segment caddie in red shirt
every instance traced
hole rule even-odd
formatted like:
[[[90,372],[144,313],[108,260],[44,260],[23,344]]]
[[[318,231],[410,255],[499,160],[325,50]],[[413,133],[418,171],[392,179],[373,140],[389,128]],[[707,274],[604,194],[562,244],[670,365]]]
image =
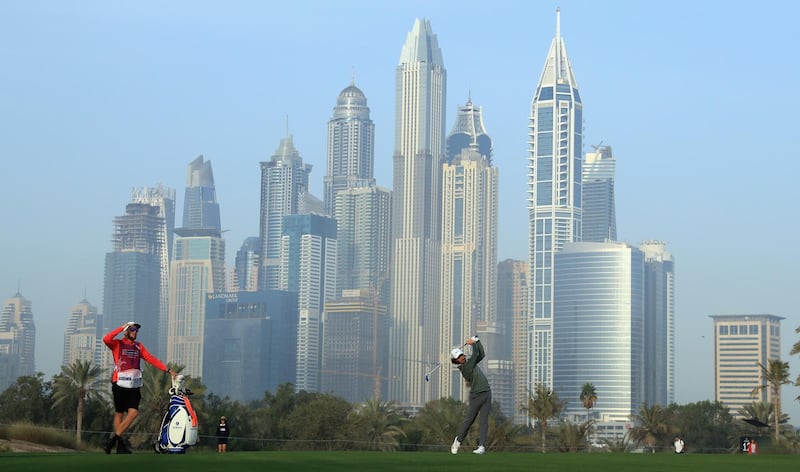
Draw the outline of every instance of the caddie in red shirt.
[[[148,352],[145,346],[136,340],[141,325],[134,322],[129,322],[106,334],[103,338],[104,343],[112,350],[114,361],[114,369],[112,375],[112,392],[115,409],[114,422],[114,431],[110,436],[104,448],[106,454],[110,454],[112,448],[116,445],[118,454],[128,454],[132,452],[122,436],[138,415],[138,410],[141,397],[142,375],[140,362],[142,358],[155,367],[170,374],[174,377],[178,374],[172,371],[160,360]],[[120,333],[124,333],[122,339],[115,339]]]

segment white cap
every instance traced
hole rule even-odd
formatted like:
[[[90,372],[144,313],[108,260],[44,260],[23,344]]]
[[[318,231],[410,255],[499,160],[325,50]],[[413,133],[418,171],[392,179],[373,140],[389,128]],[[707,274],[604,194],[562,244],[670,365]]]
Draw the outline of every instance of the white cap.
[[[462,355],[464,355],[464,353],[462,349],[458,348],[454,348],[451,352],[451,357],[452,359],[456,359]]]

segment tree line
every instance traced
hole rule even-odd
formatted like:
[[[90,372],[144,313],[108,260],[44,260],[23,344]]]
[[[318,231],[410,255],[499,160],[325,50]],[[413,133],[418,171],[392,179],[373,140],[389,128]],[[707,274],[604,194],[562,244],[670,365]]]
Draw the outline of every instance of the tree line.
[[[446,450],[463,419],[466,403],[450,398],[431,401],[413,415],[403,411],[392,402],[374,398],[355,405],[333,394],[296,391],[291,383],[281,384],[274,392],[265,392],[263,398],[245,403],[220,397],[208,391],[199,380],[188,378],[187,383],[193,392],[191,400],[200,422],[200,446],[214,446],[216,425],[221,416],[226,416],[231,431],[230,450],[365,450],[390,451]],[[737,452],[741,437],[772,437],[773,450],[800,452],[800,437],[774,403],[753,402],[738,414],[775,428],[771,431],[734,418],[728,408],[718,402],[705,401],[683,405],[644,405],[630,418],[631,426],[621,438],[593,442],[595,423],[590,413],[601,393],[587,382],[579,398],[587,412],[585,420],[570,423],[560,417],[566,404],[549,388],[539,384],[529,395],[527,404],[518,406],[530,418],[529,425],[516,425],[494,404],[491,412],[488,450],[494,451],[626,451],[643,447],[656,451],[669,451],[675,434],[681,435],[691,453]],[[22,377],[0,394],[0,427],[21,422],[73,431],[78,446],[99,448],[110,431],[113,415],[107,374],[91,362],[76,360],[48,381],[42,373]],[[150,448],[169,403],[170,376],[149,368],[145,373],[139,417],[129,431],[132,446],[142,449]],[[762,366],[765,374],[765,388],[771,388],[788,378],[788,365]],[[472,431],[465,444],[477,444],[477,432]],[[773,381],[766,380],[768,373],[779,373]],[[169,365],[173,371],[181,371],[181,366]]]

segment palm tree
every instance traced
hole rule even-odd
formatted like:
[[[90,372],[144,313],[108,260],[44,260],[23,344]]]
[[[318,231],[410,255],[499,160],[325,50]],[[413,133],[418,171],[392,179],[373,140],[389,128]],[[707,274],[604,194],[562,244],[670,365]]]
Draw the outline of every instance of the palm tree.
[[[581,393],[579,398],[587,412],[586,432],[587,442],[589,439],[590,415],[590,411],[593,407],[597,400],[597,396],[595,386],[591,383],[585,383],[582,387]],[[589,446],[586,452],[591,452],[591,446]]]
[[[538,421],[540,429],[542,452],[546,452],[546,435],[547,423],[549,419],[559,417],[561,412],[567,403],[559,399],[555,392],[550,389],[543,384],[537,384],[533,396],[529,396],[527,408],[523,408],[527,412],[529,417]]]
[[[659,405],[655,405],[649,408],[645,402],[642,406],[638,414],[631,415],[630,418],[637,424],[629,432],[630,438],[638,444],[645,443],[652,448],[657,444],[663,444],[668,440],[669,436],[668,413]]]
[[[779,359],[769,359],[766,366],[759,363],[758,365],[761,370],[761,376],[764,384],[753,389],[752,394],[755,395],[760,392],[768,389],[771,395],[773,407],[773,418],[775,438],[776,444],[780,437],[781,400],[780,391],[782,385],[791,384],[790,378],[789,366],[789,362],[784,362]]]
[[[103,371],[101,367],[90,360],[86,361],[77,358],[70,364],[61,366],[61,374],[55,377],[53,388],[53,407],[76,402],[76,444],[80,446],[85,402],[91,399],[106,399],[106,391],[100,384],[98,380]]]
[[[800,353],[800,341],[796,341],[798,342],[795,342],[790,352],[790,355],[795,355],[799,353]],[[800,376],[799,374],[797,378],[795,381],[795,385],[796,385],[800,386]],[[800,327],[796,328],[796,333],[800,333]],[[799,395],[796,399],[796,400],[800,400],[800,396]]]
[[[357,407],[353,413],[357,431],[364,435],[370,449],[380,451],[391,451],[399,449],[400,441],[405,435],[400,426],[407,419],[401,416],[395,406],[394,402],[381,400],[373,397]]]

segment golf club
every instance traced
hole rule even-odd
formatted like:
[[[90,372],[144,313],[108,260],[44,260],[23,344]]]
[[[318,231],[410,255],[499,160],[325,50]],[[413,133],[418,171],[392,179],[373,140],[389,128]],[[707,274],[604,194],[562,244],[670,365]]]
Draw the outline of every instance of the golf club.
[[[441,367],[441,362],[438,362],[432,369],[425,374],[425,380],[427,383],[430,379],[430,375],[439,368]]]
[[[429,382],[431,374],[441,367],[441,362],[438,362],[431,370],[426,373],[424,377],[426,382]],[[463,349],[463,347],[467,344],[466,342],[460,346],[459,345],[459,349]]]

